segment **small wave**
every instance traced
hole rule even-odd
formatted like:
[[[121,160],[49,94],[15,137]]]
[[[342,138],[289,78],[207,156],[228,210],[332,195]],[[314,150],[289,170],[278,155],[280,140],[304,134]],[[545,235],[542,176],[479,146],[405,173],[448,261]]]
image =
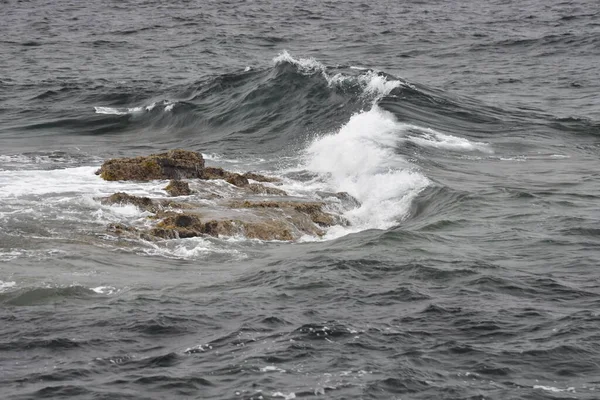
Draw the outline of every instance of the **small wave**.
[[[16,282],[12,281],[0,281],[0,292],[2,292],[15,287],[16,286]]]
[[[424,146],[456,151],[480,151],[486,153],[494,153],[489,144],[481,142],[474,142],[467,139],[451,135],[445,134],[430,128],[424,128],[409,124],[408,129],[415,134],[407,136],[407,140],[419,145]]]
[[[110,286],[97,286],[99,287],[90,288],[90,290],[98,294],[107,295],[111,295],[116,293],[117,291],[116,287]]]
[[[168,112],[172,111],[176,104],[177,103],[169,100],[164,100],[161,102],[154,102],[149,105],[145,106],[140,106],[129,108],[117,108],[101,106],[95,106],[94,109],[97,114],[114,115],[118,115],[118,116],[139,114],[152,111],[158,107],[163,109],[163,111]]]
[[[156,256],[156,255],[168,258],[179,259],[195,259],[201,257],[205,257],[208,255],[223,255],[228,258],[232,258],[240,260],[247,258],[247,255],[239,250],[232,247],[233,240],[228,241],[229,245],[219,245],[208,239],[200,237],[189,238],[174,240],[170,240],[159,243],[148,243],[149,248],[142,250],[146,254]]]
[[[574,387],[570,387],[563,389],[558,388],[550,386],[540,385],[535,385],[534,384],[533,389],[538,389],[546,391],[558,393],[559,392],[568,392],[575,393],[575,389]]]
[[[63,286],[56,286],[49,285],[42,287],[28,287],[3,293],[0,299],[0,303],[5,303],[18,306],[27,306],[31,305],[42,304],[59,299],[83,299],[94,295],[94,291],[86,287],[77,285]]]
[[[325,72],[326,68],[324,65],[313,58],[301,58],[297,59],[293,57],[285,50],[276,56],[273,60],[274,63],[277,64],[287,63],[295,65],[302,72],[313,73],[318,71],[321,72]]]

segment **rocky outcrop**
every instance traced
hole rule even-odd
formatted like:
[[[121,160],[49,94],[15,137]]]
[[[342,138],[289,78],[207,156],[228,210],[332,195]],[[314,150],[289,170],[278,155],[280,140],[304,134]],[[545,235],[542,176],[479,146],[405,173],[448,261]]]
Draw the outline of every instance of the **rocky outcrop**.
[[[153,201],[147,197],[140,197],[127,194],[128,193],[118,192],[106,198],[100,199],[101,203],[107,205],[125,205],[130,204],[136,206],[142,210],[150,212],[155,213],[159,210],[159,206]]]
[[[199,176],[200,179],[207,179],[205,180],[214,179],[222,179],[235,186],[242,187],[249,184],[248,179],[243,176],[239,174],[226,171],[221,168],[211,167],[204,168]]]
[[[205,164],[201,154],[195,152],[178,149],[163,153],[131,158],[127,158],[113,159],[106,161],[96,173],[106,180],[111,181],[131,180],[138,181],[147,181],[161,179],[169,179],[198,178],[204,169]]]
[[[146,181],[162,179],[180,180],[185,178],[209,180],[214,179],[222,179],[235,186],[242,187],[249,185],[249,179],[259,182],[277,182],[278,179],[251,172],[241,174],[230,172],[218,167],[205,167],[204,159],[200,153],[179,149],[166,152],[132,158],[123,158],[107,160],[96,173],[105,180],[112,181]]]
[[[105,162],[97,172],[103,179],[145,181],[171,179],[164,189],[171,196],[191,196],[184,200],[176,201],[135,196],[120,192],[99,200],[106,205],[133,205],[151,214],[143,224],[138,220],[136,227],[122,224],[110,224],[108,232],[123,238],[141,238],[147,240],[157,240],[203,236],[241,236],[251,239],[293,241],[305,235],[324,236],[326,227],[349,224],[344,218],[327,210],[327,204],[352,205],[356,200],[346,193],[333,193],[317,192],[314,196],[323,200],[317,201],[290,196],[283,190],[273,185],[280,180],[252,172],[241,174],[214,167],[206,167],[200,153],[183,150],[173,150],[168,152],[142,157],[115,159]],[[210,185],[205,180],[223,180],[234,186]]]
[[[261,194],[275,196],[285,196],[289,195],[283,190],[276,188],[255,183],[250,183],[243,188],[249,192],[255,194]]]
[[[323,211],[324,203],[316,202],[282,201],[251,201],[246,200],[242,201],[232,201],[229,205],[233,208],[255,208],[280,209],[289,214],[291,210],[309,217],[311,221],[322,227],[328,227],[337,224],[346,224],[346,222],[341,220],[341,218],[336,218],[331,214]]]
[[[149,235],[159,238],[167,239],[180,238],[186,238],[206,235],[215,237],[226,236],[243,236],[250,239],[273,240],[291,241],[295,239],[287,224],[282,221],[273,220],[271,221],[246,221],[237,219],[215,220],[203,220],[199,215],[186,213],[168,217],[160,221],[157,226],[149,231]]]
[[[247,172],[242,175],[245,179],[252,180],[259,182],[267,182],[271,183],[281,181],[278,179],[273,177],[269,177],[259,174],[252,172]]]
[[[184,181],[178,180],[171,180],[169,184],[164,189],[169,195],[173,197],[182,196],[187,196],[192,194],[192,190],[190,188],[188,183]]]

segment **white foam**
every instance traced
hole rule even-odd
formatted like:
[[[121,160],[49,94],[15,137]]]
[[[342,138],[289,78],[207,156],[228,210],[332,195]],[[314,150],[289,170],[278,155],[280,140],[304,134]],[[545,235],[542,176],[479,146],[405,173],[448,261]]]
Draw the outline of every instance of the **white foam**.
[[[28,170],[0,171],[0,199],[13,198],[24,196],[54,195],[58,196],[64,195],[65,199],[72,199],[73,195],[78,194],[92,196],[109,195],[121,191],[125,191],[131,194],[140,195],[146,195],[161,194],[166,181],[138,182],[108,182],[95,175],[98,166],[85,166],[50,170]]]
[[[373,105],[372,110],[355,114],[338,132],[318,138],[311,143],[306,150],[305,169],[318,175],[318,178],[306,184],[291,184],[286,190],[310,193],[319,190],[338,192],[347,192],[361,203],[360,207],[347,211],[343,215],[352,223],[350,228],[335,226],[328,231],[328,238],[366,229],[386,229],[397,224],[407,213],[412,200],[430,181],[413,166],[396,153],[396,148],[400,143],[406,129],[406,125],[398,122],[392,114]]]
[[[109,286],[97,286],[99,287],[91,288],[89,289],[93,291],[96,293],[106,295],[111,295],[117,292],[117,290],[115,287]]]
[[[176,103],[172,101],[168,100],[164,100],[160,103],[154,102],[146,106],[142,106],[127,108],[118,108],[99,106],[94,107],[96,113],[100,114],[113,115],[129,115],[152,111],[159,104],[164,106],[164,111],[167,112],[171,111]]]
[[[280,392],[273,392],[272,395],[274,397],[283,397],[284,399],[285,400],[291,400],[296,398],[296,396],[294,392],[289,392],[291,393],[287,394]]]
[[[125,115],[129,114],[129,111],[115,108],[107,107],[94,107],[95,111],[97,114],[116,115]]]
[[[260,368],[261,373],[262,372],[277,372],[284,373],[287,371],[285,370],[275,366],[267,366]]]
[[[407,127],[412,131],[417,133],[417,135],[413,134],[407,136],[407,139],[419,145],[424,146],[450,150],[457,151],[480,151],[486,153],[493,153],[491,146],[487,143],[471,141],[465,138],[449,135],[430,128],[425,128],[414,125],[408,125]]]
[[[309,73],[313,73],[317,71],[325,72],[326,68],[325,66],[313,58],[301,58],[297,59],[293,57],[285,50],[276,56],[273,60],[274,64],[289,63],[294,65],[302,72]]]
[[[143,252],[149,255],[157,255],[169,258],[182,259],[193,259],[205,257],[211,254],[225,254],[235,259],[240,260],[247,258],[246,254],[239,251],[224,243],[221,246],[207,239],[200,237],[193,237],[184,239],[172,240],[167,240],[157,243],[147,242],[149,248],[143,250]]]
[[[557,393],[560,392],[570,392],[575,393],[575,388],[573,387],[569,387],[565,389],[562,389],[550,386],[538,385],[534,385],[533,388],[535,389],[539,389],[543,390]]]
[[[389,94],[392,90],[402,85],[402,82],[395,80],[389,80],[384,76],[378,74],[374,71],[368,71],[367,73],[359,76],[358,78],[359,82],[363,85],[365,94],[379,96],[385,96]]]
[[[16,286],[16,282],[12,281],[0,281],[0,292],[6,291],[8,289],[12,288]]]

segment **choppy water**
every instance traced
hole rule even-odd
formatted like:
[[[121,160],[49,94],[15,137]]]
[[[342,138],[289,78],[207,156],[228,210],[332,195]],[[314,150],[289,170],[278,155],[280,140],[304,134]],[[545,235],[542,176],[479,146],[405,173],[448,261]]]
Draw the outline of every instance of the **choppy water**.
[[[172,1],[75,3],[71,1],[0,2],[0,397],[8,399],[64,398],[125,399],[204,398],[227,399],[357,398],[376,399],[600,399],[600,163],[600,9],[595,1],[406,2]],[[115,239],[105,233],[108,222],[139,223],[148,216],[133,206],[102,206],[96,198],[119,191],[160,198],[166,182],[134,183],[104,182],[93,173],[105,158],[146,154],[178,147],[202,152],[209,164],[237,171],[254,170],[281,177],[286,191],[311,198],[318,191],[347,191],[362,203],[358,208],[342,210],[351,226],[331,228],[323,239],[306,237],[299,243],[203,238],[151,242]],[[227,184],[215,182],[215,190],[227,191]]]

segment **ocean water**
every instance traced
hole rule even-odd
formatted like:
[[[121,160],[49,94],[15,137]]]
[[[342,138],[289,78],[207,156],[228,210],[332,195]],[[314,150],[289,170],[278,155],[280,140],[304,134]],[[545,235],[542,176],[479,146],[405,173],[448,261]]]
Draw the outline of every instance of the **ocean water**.
[[[153,1],[52,2],[3,0],[0,9],[0,399],[295,399],[599,399],[600,389],[600,8],[597,1],[386,1]],[[106,233],[109,223],[144,224],[149,215],[133,206],[106,206],[97,199],[119,191],[163,199],[165,182],[104,182],[94,173],[105,159],[149,154],[179,147],[203,153],[207,164],[235,171],[256,171],[281,178],[285,191],[313,199],[319,191],[350,193],[361,205],[339,210],[351,225],[329,228],[323,238],[305,237],[294,243],[207,237],[154,242],[119,239]],[[227,194],[227,183],[216,181],[212,190]]]

